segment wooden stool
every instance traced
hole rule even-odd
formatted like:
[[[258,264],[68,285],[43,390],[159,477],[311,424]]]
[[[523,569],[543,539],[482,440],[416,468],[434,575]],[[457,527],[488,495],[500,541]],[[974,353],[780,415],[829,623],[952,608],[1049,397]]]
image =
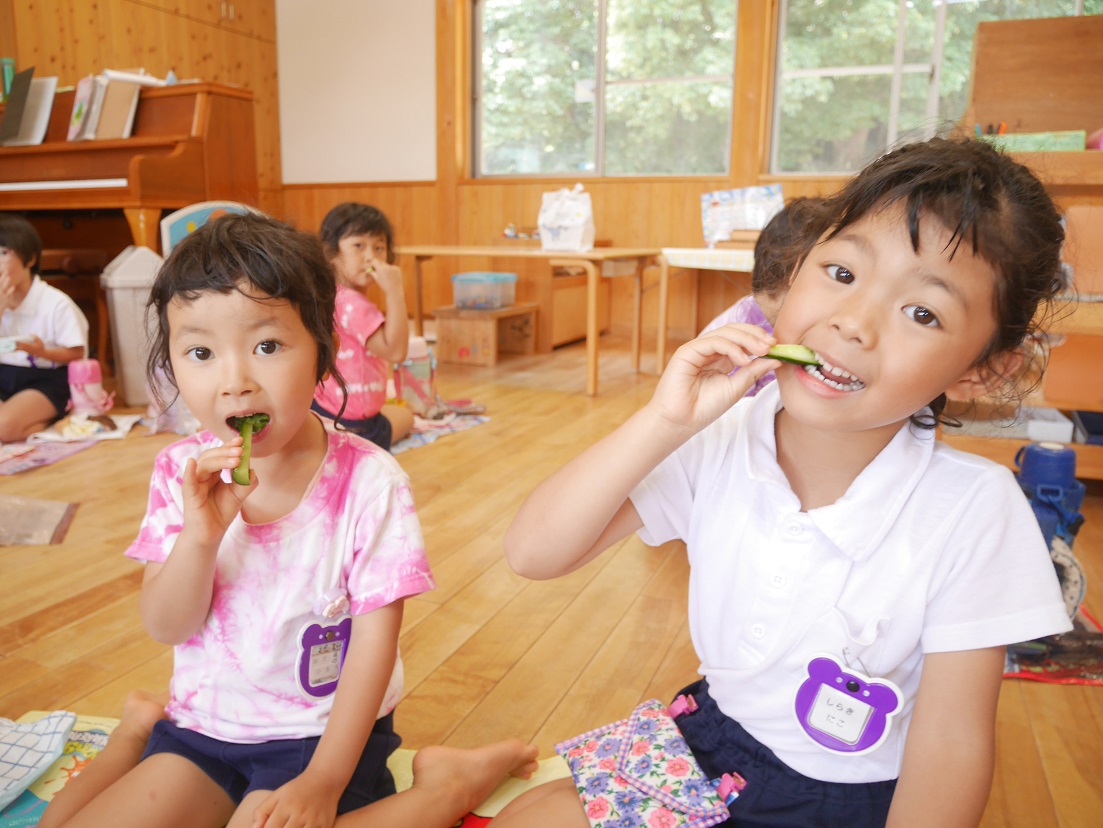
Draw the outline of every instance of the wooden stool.
[[[497,365],[499,353],[535,354],[537,303],[516,303],[505,307],[490,309],[465,309],[452,305],[435,309],[433,315],[437,321],[437,358],[442,362],[487,366]]]

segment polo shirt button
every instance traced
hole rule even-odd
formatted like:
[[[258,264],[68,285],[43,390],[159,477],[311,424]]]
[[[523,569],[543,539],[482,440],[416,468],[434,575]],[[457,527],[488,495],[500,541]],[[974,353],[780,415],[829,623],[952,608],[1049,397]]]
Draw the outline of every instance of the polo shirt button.
[[[751,630],[752,634],[755,638],[759,639],[763,638],[766,632],[765,626],[761,623],[757,623],[752,626]]]
[[[780,588],[784,586],[785,582],[785,576],[778,574],[776,574],[772,577],[770,582],[772,586],[776,588]]]
[[[786,532],[793,537],[798,537],[804,533],[803,527],[799,523],[791,522],[786,525]]]

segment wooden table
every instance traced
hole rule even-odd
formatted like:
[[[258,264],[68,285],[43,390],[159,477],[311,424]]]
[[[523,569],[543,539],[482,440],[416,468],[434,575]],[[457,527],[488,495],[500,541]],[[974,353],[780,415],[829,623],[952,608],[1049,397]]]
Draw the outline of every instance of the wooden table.
[[[448,245],[415,245],[396,248],[397,255],[413,257],[415,265],[413,320],[415,336],[423,334],[423,263],[435,257],[524,258],[545,260],[551,268],[563,267],[580,268],[587,274],[586,345],[587,355],[586,393],[595,396],[598,388],[598,345],[599,339],[597,306],[599,278],[634,275],[634,291],[632,357],[634,370],[639,371],[643,271],[650,266],[658,266],[660,291],[658,324],[659,356],[665,347],[668,287],[668,268],[659,248],[629,248],[603,247],[584,252],[564,251],[548,251],[531,247]],[[604,265],[617,262],[635,263],[633,269],[627,273],[610,272]],[[552,290],[549,273],[548,299]]]
[[[753,268],[754,260],[753,248],[754,241],[743,243],[726,243],[731,246],[712,248],[663,248],[662,253],[663,267],[667,272],[667,281],[669,268],[676,267],[698,271],[705,270],[750,273]],[[665,366],[666,354],[666,329],[667,285],[665,280],[660,287],[660,316],[659,341],[657,351],[658,369],[660,373]],[[692,318],[696,325],[698,294],[698,284],[696,279],[693,284],[692,301]]]

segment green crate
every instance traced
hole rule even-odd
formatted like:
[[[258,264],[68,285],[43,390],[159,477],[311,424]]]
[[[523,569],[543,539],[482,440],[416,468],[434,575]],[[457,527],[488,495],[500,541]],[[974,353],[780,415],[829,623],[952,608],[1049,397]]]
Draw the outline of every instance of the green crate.
[[[1055,151],[1084,151],[1087,137],[1085,130],[1063,131],[993,135],[982,135],[981,139],[991,143],[1000,149],[1008,152]]]

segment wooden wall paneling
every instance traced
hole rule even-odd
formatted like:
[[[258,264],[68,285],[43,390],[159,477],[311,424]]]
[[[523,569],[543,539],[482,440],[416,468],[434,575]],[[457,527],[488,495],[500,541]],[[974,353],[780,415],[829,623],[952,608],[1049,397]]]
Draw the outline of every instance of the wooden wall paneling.
[[[278,64],[275,44],[220,29],[217,36],[222,43],[224,82],[239,85],[252,90],[254,97],[258,178],[258,186],[265,189],[279,188],[282,183],[279,122]]]
[[[136,0],[136,2],[204,23],[221,27],[239,33],[275,42],[276,25],[274,4],[273,0]]]
[[[339,203],[353,201],[374,205],[386,214],[394,227],[397,245],[441,243],[438,216],[439,187],[433,182],[400,182],[387,184],[291,185],[282,189],[282,217],[303,229],[316,232],[327,212]],[[446,269],[450,260],[434,259],[425,265],[425,306],[429,308],[450,304],[452,300],[451,287],[446,274],[454,272]],[[400,260],[406,281],[407,296],[411,295],[413,284],[413,260]]]
[[[17,45],[16,20],[13,0],[0,0],[0,57],[8,57],[16,59],[18,54]]]
[[[198,21],[216,25],[221,20],[221,0],[134,0],[134,2],[166,11],[178,16],[189,17]]]
[[[107,34],[102,61],[88,70],[95,73],[105,68],[144,68],[153,75],[163,78],[171,68],[182,78],[200,77],[206,80],[216,80],[211,73],[214,45],[204,35],[206,30],[188,21],[184,21],[162,11],[131,0],[108,0],[103,4]]]
[[[36,77],[57,75],[60,85],[73,85],[80,77],[101,70],[105,57],[105,45],[111,26],[112,17],[109,10],[98,4],[91,4],[77,0],[42,0],[39,3],[14,3],[15,29],[18,33],[17,54],[17,69],[34,67]]]

